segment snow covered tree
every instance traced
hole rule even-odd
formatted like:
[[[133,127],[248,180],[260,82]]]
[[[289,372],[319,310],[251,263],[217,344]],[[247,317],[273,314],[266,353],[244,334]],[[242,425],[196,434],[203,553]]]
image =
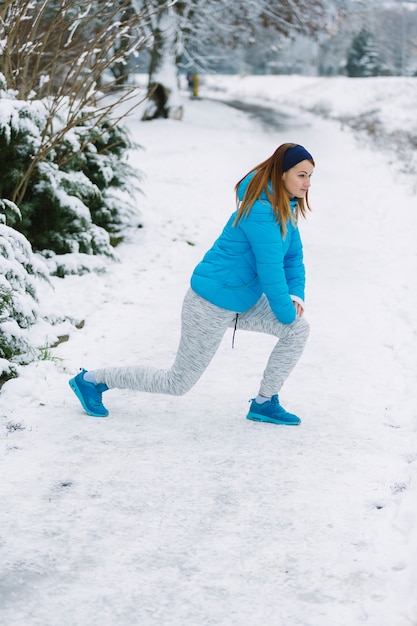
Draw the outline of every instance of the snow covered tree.
[[[397,3],[385,3],[379,8],[374,17],[374,32],[377,44],[384,52],[384,59],[391,73],[395,75],[411,75],[417,67],[417,2],[399,2]]]
[[[1,58],[1,70],[10,89],[15,89],[19,98],[70,97],[84,104],[95,103],[103,98],[104,93],[120,83],[124,67],[126,76],[131,70],[129,63],[138,54],[145,42],[139,27],[143,19],[143,15],[132,10],[131,0],[7,0],[0,3]],[[111,80],[110,71],[116,66],[117,79]]]
[[[119,123],[131,108],[140,103],[137,86],[131,85],[115,93],[114,88],[121,86],[122,68],[140,48],[141,36],[136,27],[141,17],[128,11],[131,7],[130,0],[8,0],[0,4],[0,61],[4,74],[0,78],[0,159],[3,175],[0,184],[1,195],[19,205],[22,220],[14,226],[24,233],[36,250],[48,248],[58,253],[74,251],[112,255],[109,233],[119,239],[122,227],[138,221],[138,213],[131,187],[139,175],[128,166],[126,156],[130,146],[129,139]],[[119,63],[117,79],[109,77],[109,69]]]
[[[310,2],[306,0],[281,0],[272,4],[269,0],[248,1],[244,0],[179,0],[175,3],[168,0],[132,0],[135,10],[147,16],[143,23],[144,36],[151,44],[149,59],[149,87],[157,83],[167,87],[170,97],[167,107],[176,106],[178,83],[177,71],[180,63],[183,69],[199,70],[209,67],[211,61],[232,56],[239,57],[239,51],[244,51],[257,42],[259,46],[264,41],[269,50],[277,38],[286,38],[296,33],[313,35],[320,29],[325,28],[325,0]]]
[[[72,252],[113,256],[109,232],[117,238],[127,226],[138,224],[139,214],[134,198],[139,174],[131,168],[126,160],[126,152],[131,147],[126,132],[119,126],[113,124],[97,110],[90,107],[73,120],[70,129],[67,125],[69,104],[63,98],[51,124],[48,99],[28,101],[17,100],[12,91],[3,89],[0,93],[0,166],[3,175],[0,180],[0,197],[7,198],[19,206],[22,219],[15,219],[13,226],[25,235],[35,250],[51,250],[58,254]]]
[[[382,61],[381,60],[379,51],[375,43],[375,39],[372,33],[366,29],[363,29],[353,38],[351,46],[348,52],[346,67],[347,75],[351,77],[365,77],[382,75],[385,73]]]
[[[142,119],[148,120],[158,117],[170,117],[181,118],[182,110],[179,91],[177,60],[178,52],[178,38],[179,27],[177,15],[171,2],[164,7],[158,0],[155,7],[152,2],[146,3],[144,8],[149,12],[146,24],[150,24],[152,28],[152,45],[148,77],[148,86],[150,101]],[[157,6],[161,4],[163,10]]]
[[[0,380],[16,375],[14,364],[24,354],[31,353],[31,349],[26,330],[37,321],[38,315],[38,305],[34,277],[47,279],[48,273],[46,266],[33,254],[30,244],[24,236],[6,224],[7,217],[19,217],[19,209],[10,201],[0,199]]]
[[[352,0],[332,0],[333,8],[332,20],[327,35],[320,36],[319,71],[324,74],[350,73],[354,75],[412,75],[417,67],[417,2],[394,1],[383,3],[372,0],[368,2]]]

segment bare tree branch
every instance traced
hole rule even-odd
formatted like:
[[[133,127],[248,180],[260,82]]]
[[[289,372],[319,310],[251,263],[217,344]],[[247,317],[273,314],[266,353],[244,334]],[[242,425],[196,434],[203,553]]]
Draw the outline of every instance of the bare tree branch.
[[[120,89],[123,65],[127,77],[131,71],[130,63],[133,53],[137,55],[146,44],[146,22],[152,14],[132,11],[131,0],[7,0],[0,3],[0,38],[2,45],[0,69],[5,77],[8,87],[14,91],[20,100],[40,99],[47,110],[47,122],[41,134],[41,143],[28,168],[16,186],[12,199],[18,205],[25,194],[30,179],[38,164],[48,156],[64,138],[66,133],[84,120],[94,121],[98,128],[106,116],[113,125],[118,124],[140,101],[137,85],[127,83]],[[110,70],[115,64],[119,64],[119,75],[117,79],[111,76]],[[64,111],[66,117],[59,129],[55,121]],[[126,112],[120,113],[125,103],[132,107]],[[122,37],[124,45],[119,45]]]

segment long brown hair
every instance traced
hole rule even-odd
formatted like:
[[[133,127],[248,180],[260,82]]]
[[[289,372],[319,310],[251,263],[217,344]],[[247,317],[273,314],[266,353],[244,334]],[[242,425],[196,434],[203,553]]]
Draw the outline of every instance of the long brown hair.
[[[239,186],[248,175],[255,172],[249,183],[239,207],[236,217],[234,221],[234,225],[238,225],[250,212],[254,203],[261,195],[264,191],[272,207],[272,209],[277,221],[281,226],[282,236],[285,238],[288,220],[296,224],[300,214],[306,219],[307,210],[311,210],[308,199],[308,191],[305,198],[299,198],[294,216],[291,210],[290,201],[282,180],[283,170],[283,160],[285,152],[290,148],[294,147],[299,144],[286,143],[279,146],[273,154],[273,155],[249,171],[235,186],[236,197],[238,202],[237,192]],[[311,160],[312,166],[316,164]]]

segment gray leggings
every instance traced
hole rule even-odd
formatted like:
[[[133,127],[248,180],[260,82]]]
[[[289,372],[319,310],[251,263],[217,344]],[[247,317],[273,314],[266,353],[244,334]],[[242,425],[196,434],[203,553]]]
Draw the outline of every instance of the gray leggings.
[[[146,392],[177,395],[182,395],[189,391],[205,371],[216,352],[228,327],[270,334],[279,338],[269,358],[260,386],[259,394],[268,397],[279,392],[282,386],[302,354],[309,332],[309,326],[304,317],[297,317],[293,323],[287,325],[280,323],[270,308],[267,298],[263,295],[256,304],[247,311],[240,314],[215,306],[189,289],[185,297],[182,310],[181,338],[175,359],[171,368],[166,370],[147,366],[136,366],[114,367],[95,370],[96,383],[104,383],[110,388],[132,389]]]

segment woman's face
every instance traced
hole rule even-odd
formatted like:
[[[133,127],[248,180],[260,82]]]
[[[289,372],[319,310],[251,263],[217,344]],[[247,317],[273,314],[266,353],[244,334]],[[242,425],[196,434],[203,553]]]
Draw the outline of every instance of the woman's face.
[[[304,198],[311,184],[311,177],[314,170],[314,167],[309,160],[303,160],[282,174],[282,178],[285,189],[290,198]]]

